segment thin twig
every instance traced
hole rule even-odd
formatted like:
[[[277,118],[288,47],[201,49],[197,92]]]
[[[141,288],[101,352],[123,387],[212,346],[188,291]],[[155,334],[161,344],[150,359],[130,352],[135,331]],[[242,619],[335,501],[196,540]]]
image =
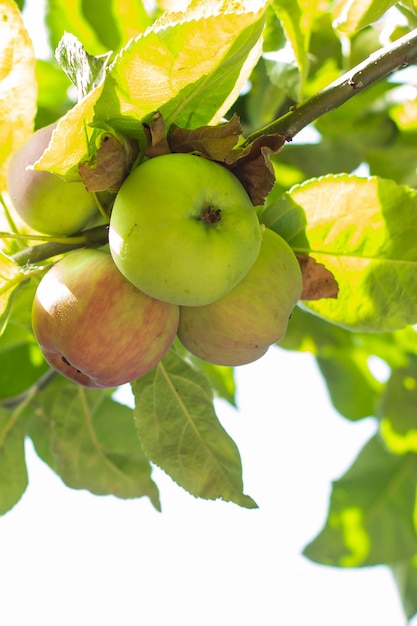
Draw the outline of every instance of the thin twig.
[[[391,44],[372,54],[364,61],[325,88],[317,94],[305,101],[292,107],[288,113],[264,127],[251,134],[245,141],[245,146],[251,143],[259,136],[270,134],[278,134],[284,137],[289,143],[295,135],[315,120],[330,111],[337,108],[369,86],[397,71],[417,61],[417,28]]]
[[[30,246],[19,252],[12,255],[13,260],[21,266],[29,264],[35,264],[78,248],[87,247],[98,247],[107,243],[108,239],[108,225],[103,225],[86,230],[82,232],[83,237],[72,238],[68,238],[68,241],[64,243],[64,239],[61,243],[55,242],[48,242],[40,245]]]

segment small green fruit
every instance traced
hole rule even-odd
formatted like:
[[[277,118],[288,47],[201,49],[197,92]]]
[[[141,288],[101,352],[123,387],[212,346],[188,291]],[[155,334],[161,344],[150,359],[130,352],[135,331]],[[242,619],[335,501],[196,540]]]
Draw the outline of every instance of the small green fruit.
[[[12,203],[19,217],[31,228],[41,233],[54,236],[63,236],[70,235],[84,228],[92,217],[97,214],[97,208],[93,197],[85,188],[83,182],[69,182],[50,172],[26,169],[38,160],[48,145],[56,124],[54,123],[36,131],[27,142],[13,155],[8,172],[8,192]]]
[[[235,366],[251,362],[261,357],[268,349],[270,345],[282,339],[286,331],[289,317],[294,306],[301,296],[302,278],[299,264],[290,246],[278,235],[270,229],[265,229],[260,252],[255,264],[239,284],[232,289],[227,295],[214,303],[200,307],[181,307],[178,337],[186,348],[195,355],[209,362],[220,365]]]
[[[117,267],[135,286],[154,298],[177,304],[193,306],[214,302],[233,288],[251,268],[260,251],[261,230],[256,212],[247,193],[236,177],[224,167],[207,159],[189,154],[168,154],[148,160],[135,169],[124,182],[116,198],[111,216],[109,236],[110,250]]]

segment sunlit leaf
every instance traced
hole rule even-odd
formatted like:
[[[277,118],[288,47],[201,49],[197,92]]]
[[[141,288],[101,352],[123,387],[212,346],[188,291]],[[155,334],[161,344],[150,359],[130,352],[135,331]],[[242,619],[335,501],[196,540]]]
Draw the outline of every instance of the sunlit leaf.
[[[305,548],[304,553],[309,559],[323,564],[344,567],[355,567],[390,563],[411,557],[417,552],[417,541],[413,517],[415,503],[417,471],[417,455],[413,454],[402,456],[393,455],[386,449],[379,437],[375,436],[368,442],[351,467],[343,477],[333,483],[329,512],[325,526],[316,538]]]
[[[242,473],[240,456],[236,446],[219,422],[213,407],[212,391],[206,378],[171,351],[153,371],[132,384],[132,388],[136,399],[135,420],[143,450],[150,460],[162,468],[181,486],[195,496],[207,499],[221,499],[233,502],[247,508],[254,508],[257,504],[248,496],[243,494]]]
[[[369,335],[357,333],[352,333],[342,328],[326,322],[322,319],[296,307],[293,311],[285,337],[280,341],[279,346],[287,349],[311,352],[316,357],[318,365],[326,383],[331,401],[339,413],[350,420],[357,420],[374,414],[377,400],[381,391],[381,383],[370,373],[369,358],[377,353],[380,358],[387,356],[390,339],[395,346],[395,339],[385,336],[375,346],[368,342]],[[402,363],[406,358],[402,349],[396,346],[391,351]],[[381,345],[386,347],[386,352],[378,353]]]
[[[88,152],[88,145],[89,139],[87,135],[85,125],[93,119],[95,104],[103,88],[103,83],[94,89],[74,107],[67,112],[59,121],[53,134],[52,140],[48,147],[40,158],[34,165],[35,169],[51,171],[61,175],[68,174],[69,179],[79,180],[78,164],[81,160]]]
[[[35,61],[34,52],[31,40],[24,26],[21,15],[14,1],[10,0],[0,0],[0,191],[7,189],[7,169],[10,156],[16,150],[29,138],[33,131],[33,124],[36,111],[37,85],[35,71]]]
[[[24,278],[21,268],[9,257],[0,251],[0,337],[3,332],[7,324],[11,309],[10,309],[14,292]]]
[[[308,253],[332,272],[339,286],[338,298],[306,303],[312,311],[330,321],[351,329],[367,331],[385,331],[398,329],[417,322],[417,211],[417,194],[415,190],[399,185],[392,181],[374,177],[367,179],[345,175],[334,176],[330,175],[293,188],[278,204],[266,210],[262,218],[265,223],[284,237],[299,254]]]
[[[388,9],[397,3],[397,0],[341,0],[335,4],[334,15],[335,25],[342,31],[348,34],[352,34],[370,24],[377,21]]]
[[[210,4],[198,3],[185,13],[165,14],[142,35],[131,41],[120,53],[110,67],[104,85],[93,90],[60,121],[51,144],[35,167],[64,175],[74,169],[87,152],[86,128],[90,123],[113,126],[118,130],[127,131],[125,123],[133,134],[139,134],[142,119],[157,111],[161,112],[168,127],[172,122],[187,127],[193,127],[218,121],[238,96],[261,52],[261,39],[265,9],[264,0],[258,0],[256,13],[251,9],[250,0],[237,4],[231,0],[227,4],[214,2]]]
[[[281,22],[287,38],[290,43],[297,64],[298,74],[294,74],[295,85],[292,91],[296,100],[300,100],[302,84],[307,75],[309,66],[309,59],[308,55],[311,32],[314,19],[319,4],[319,0],[273,0],[272,6]],[[273,76],[273,68],[269,67],[270,76]],[[280,57],[279,54],[275,62],[279,62]],[[272,66],[272,60],[268,61]],[[284,63],[285,59],[281,62]]]
[[[105,53],[99,56],[94,56],[88,53],[78,39],[73,35],[69,33],[65,33],[59,43],[55,53],[56,59],[71,81],[77,88],[78,95],[80,100],[85,96],[93,89],[98,86],[104,81],[106,68],[108,64],[110,53]]]
[[[144,31],[150,25],[151,20],[140,0],[128,1],[122,0],[63,0],[46,0],[46,19],[51,48],[55,49],[64,33],[69,32],[77,37],[91,54],[101,54],[110,50],[116,52],[131,38]]]
[[[4,514],[16,504],[26,489],[28,481],[24,449],[24,431],[20,423],[16,422],[12,413],[0,407],[0,515]]]
[[[398,454],[405,454],[411,451],[417,453],[417,358],[413,358],[408,366],[400,368],[394,370],[384,389],[378,404],[377,414],[381,421],[380,428],[381,435],[389,449]]]
[[[100,41],[98,34],[89,22],[84,18],[82,5],[84,4],[84,0],[46,0],[46,22],[50,45],[54,51],[65,32],[71,33],[81,41],[88,52],[95,55],[104,53],[108,51],[107,45]]]
[[[152,20],[145,8],[142,0],[112,0],[112,2],[104,2],[101,0],[83,0],[82,5],[83,15],[85,19],[92,27],[103,44],[110,50],[116,51],[125,44],[130,39],[136,37],[139,33],[144,32],[147,27],[151,25]]]
[[[262,0],[256,3],[257,11],[253,12],[253,5],[245,0],[239,3],[231,2],[196,3],[187,13],[164,14],[144,35],[131,42],[116,59],[111,69],[111,75],[115,81],[122,114],[129,115],[140,119],[156,110],[160,110],[167,124],[174,122],[182,126],[194,127],[221,119],[239,93],[260,54],[260,39],[264,20],[265,4]]]

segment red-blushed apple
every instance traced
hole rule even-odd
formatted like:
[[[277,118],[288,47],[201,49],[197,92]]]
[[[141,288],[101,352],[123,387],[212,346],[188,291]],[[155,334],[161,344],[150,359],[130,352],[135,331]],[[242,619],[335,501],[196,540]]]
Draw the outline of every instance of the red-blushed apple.
[[[56,123],[36,131],[30,138],[12,157],[8,171],[8,191],[10,199],[17,214],[29,227],[43,234],[59,236],[71,235],[85,227],[93,216],[98,213],[97,207],[93,195],[88,192],[82,182],[69,182],[50,172],[29,169],[40,157],[49,143]]]
[[[186,348],[193,354],[207,361],[218,365],[237,366],[257,360],[267,351],[270,345],[279,341],[285,334],[290,314],[301,295],[302,285],[302,276],[299,264],[291,248],[278,234],[266,228],[263,235],[260,253],[254,265],[241,282],[222,298],[211,304],[200,307],[181,307],[178,337]]]
[[[111,253],[118,268],[134,285],[152,297],[177,304],[193,306],[207,304],[221,297],[243,278],[258,257],[261,239],[261,229],[255,208],[241,183],[231,172],[218,163],[190,154],[166,154],[146,161],[140,165],[127,177],[116,196],[110,220],[109,241]]]
[[[34,334],[48,363],[61,374],[87,387],[112,388],[137,379],[155,367],[168,351],[176,335],[179,318],[179,307],[153,299],[137,289],[118,271],[110,255],[105,251],[93,249],[81,249],[69,253],[55,264],[43,277],[38,286],[32,307],[32,323]]]

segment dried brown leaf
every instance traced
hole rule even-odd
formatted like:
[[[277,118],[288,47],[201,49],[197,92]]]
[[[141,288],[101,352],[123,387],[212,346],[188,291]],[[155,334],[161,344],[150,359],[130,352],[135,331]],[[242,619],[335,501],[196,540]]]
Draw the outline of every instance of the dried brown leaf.
[[[238,116],[235,115],[228,121],[215,126],[204,126],[194,129],[188,129],[182,128],[173,124],[170,128],[168,136],[169,144],[172,152],[177,152],[186,153],[193,152],[212,160],[220,162],[226,162],[238,141],[239,136],[243,133]]]
[[[78,168],[80,175],[83,180],[87,190],[90,192],[106,191],[117,192],[123,182],[129,173],[138,154],[138,143],[134,140],[119,139],[118,137],[110,133],[103,133],[100,139],[101,142],[96,154],[85,161],[80,162]]]
[[[338,284],[334,276],[323,264],[319,263],[312,257],[304,255],[296,255],[302,271],[303,281],[303,288],[300,300],[317,300],[325,298],[337,298],[339,289]]]
[[[266,135],[258,138],[245,149],[236,149],[233,156],[228,159],[228,167],[236,176],[245,188],[252,201],[255,206],[263,205],[266,198],[274,186],[275,180],[274,170],[269,155],[278,153],[282,148],[285,142],[285,138],[280,135]]]
[[[254,206],[262,205],[273,187],[275,180],[274,170],[269,155],[278,153],[282,148],[285,142],[285,137],[276,134],[260,136],[248,146],[242,148],[237,145],[242,132],[239,116],[235,115],[229,120],[215,126],[202,126],[194,129],[182,128],[172,123],[167,135],[165,125],[161,113],[155,113],[151,122],[143,125],[147,141],[147,146],[144,151],[144,155],[151,158],[169,153],[193,153],[224,165],[237,177],[246,190]]]
[[[171,150],[166,135],[166,127],[162,115],[157,111],[153,116],[150,123],[143,123],[143,127],[145,135],[147,141],[147,145],[144,150],[144,155],[150,158],[152,158],[166,154],[170,154]]]

